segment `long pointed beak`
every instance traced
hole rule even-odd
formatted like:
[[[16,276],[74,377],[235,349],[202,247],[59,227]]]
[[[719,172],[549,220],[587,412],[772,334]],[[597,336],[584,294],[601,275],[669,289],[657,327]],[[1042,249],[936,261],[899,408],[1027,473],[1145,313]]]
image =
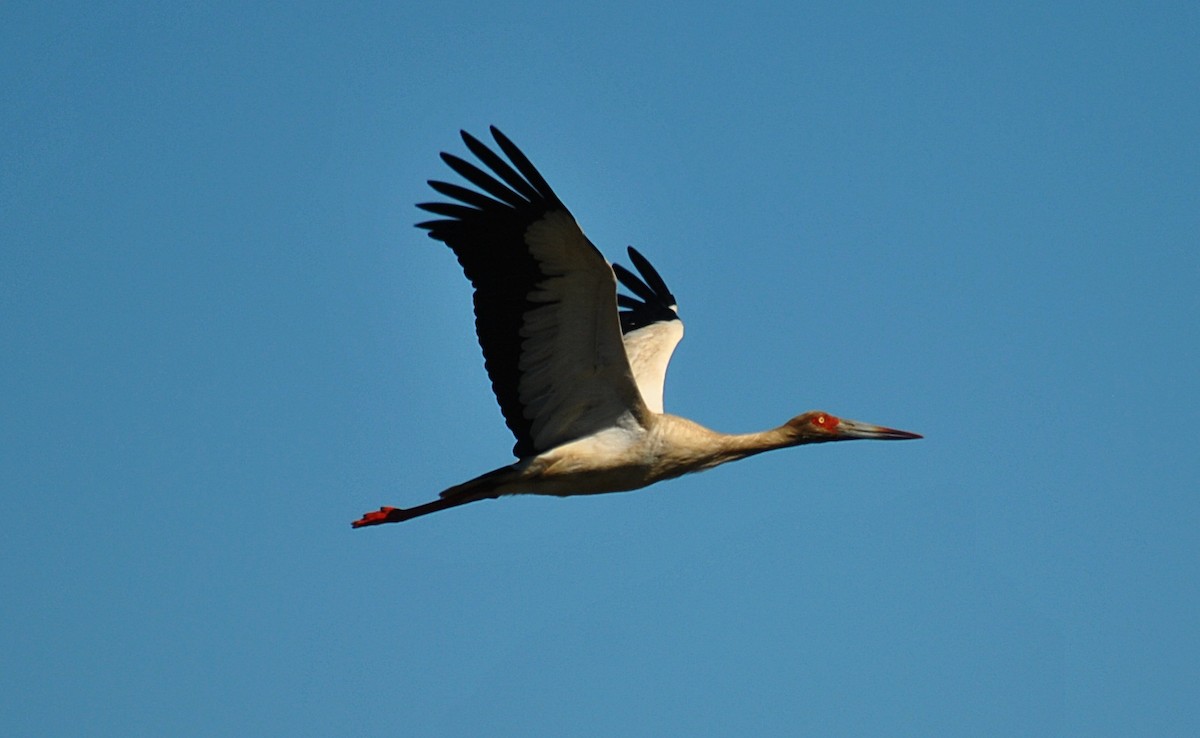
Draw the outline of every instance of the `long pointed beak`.
[[[840,419],[836,429],[836,434],[839,439],[897,440],[920,439],[924,437],[915,433],[844,419]]]

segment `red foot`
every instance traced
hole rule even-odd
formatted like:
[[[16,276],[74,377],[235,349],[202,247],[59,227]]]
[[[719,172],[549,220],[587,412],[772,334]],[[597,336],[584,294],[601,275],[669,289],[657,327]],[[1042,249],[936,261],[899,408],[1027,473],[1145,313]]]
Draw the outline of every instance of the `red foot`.
[[[363,517],[353,522],[352,527],[357,528],[390,522],[389,518],[392,512],[398,510],[396,508],[385,506],[376,511],[370,512],[363,515]]]

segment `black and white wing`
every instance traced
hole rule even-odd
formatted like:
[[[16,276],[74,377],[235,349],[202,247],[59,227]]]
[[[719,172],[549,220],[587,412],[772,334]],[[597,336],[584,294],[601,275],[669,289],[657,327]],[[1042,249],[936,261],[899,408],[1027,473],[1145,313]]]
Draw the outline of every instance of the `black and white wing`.
[[[620,320],[625,348],[636,382],[646,406],[653,412],[662,413],[665,378],[669,362],[673,352],[683,335],[683,324],[679,317],[676,299],[654,267],[633,247],[627,248],[631,262],[641,277],[618,264],[613,264],[613,269],[622,286],[633,295],[619,294]]]
[[[484,355],[485,367],[506,422],[516,439],[513,453],[522,459],[586,435],[631,421],[643,423],[648,415],[622,341],[613,271],[527,157],[494,126],[490,133],[508,161],[464,131],[461,135],[468,149],[490,172],[451,154],[441,153],[444,163],[480,191],[445,182],[429,181],[431,188],[456,202],[425,203],[417,206],[442,218],[417,224],[450,247],[473,285],[477,335]]]

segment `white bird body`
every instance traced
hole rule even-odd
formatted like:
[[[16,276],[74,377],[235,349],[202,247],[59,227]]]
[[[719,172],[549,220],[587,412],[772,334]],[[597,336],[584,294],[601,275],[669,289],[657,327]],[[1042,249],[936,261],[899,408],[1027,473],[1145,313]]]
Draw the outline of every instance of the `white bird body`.
[[[631,246],[627,252],[640,275],[606,261],[526,156],[493,126],[492,134],[508,161],[465,132],[462,140],[491,173],[445,152],[442,160],[481,191],[431,180],[433,189],[459,202],[426,203],[418,206],[443,218],[417,224],[452,249],[473,285],[477,332],[489,377],[507,424],[515,436],[518,461],[443,491],[437,500],[408,509],[384,507],[354,522],[355,527],[400,521],[477,500],[515,494],[571,496],[631,490],[769,450],[808,443],[865,438],[888,440],[919,438],[916,434],[841,419],[820,411],[805,412],[780,427],[756,433],[729,435],[663,412],[664,383],[670,357],[684,334],[675,299],[655,269]],[[617,293],[618,280],[633,296]]]
[[[525,494],[571,496],[635,490],[657,482],[702,470],[786,444],[781,436],[776,447],[759,434],[731,435],[718,433],[685,418],[667,414],[650,415],[648,426],[643,426],[632,419],[553,448],[536,456],[494,471],[447,490],[442,494],[455,495],[472,491],[482,482],[494,495]]]

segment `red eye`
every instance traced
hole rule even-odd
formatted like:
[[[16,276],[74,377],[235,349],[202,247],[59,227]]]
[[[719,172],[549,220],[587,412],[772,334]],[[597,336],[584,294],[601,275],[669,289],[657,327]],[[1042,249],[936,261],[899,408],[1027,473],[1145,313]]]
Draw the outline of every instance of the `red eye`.
[[[816,417],[814,421],[815,424],[823,428],[830,430],[836,428],[839,423],[839,419],[831,415],[825,414],[821,414]]]

